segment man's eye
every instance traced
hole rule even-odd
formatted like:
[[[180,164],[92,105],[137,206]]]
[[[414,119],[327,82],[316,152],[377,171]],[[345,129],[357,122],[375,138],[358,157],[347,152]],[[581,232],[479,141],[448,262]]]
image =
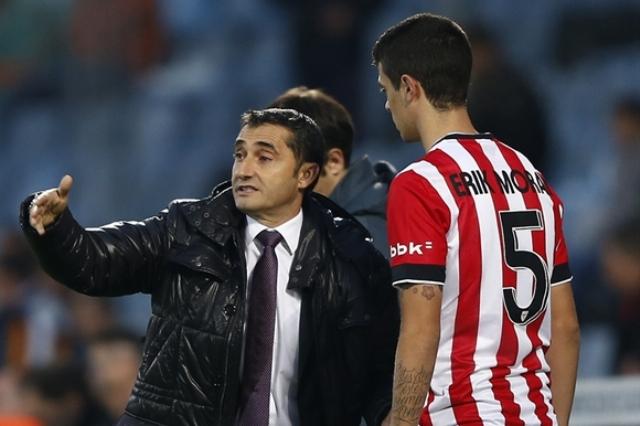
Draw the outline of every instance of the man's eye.
[[[265,156],[261,156],[259,157],[260,161],[266,162],[271,161],[272,161],[272,158],[270,157]]]
[[[240,152],[235,152],[233,155],[234,160],[238,160],[243,158],[243,154]]]

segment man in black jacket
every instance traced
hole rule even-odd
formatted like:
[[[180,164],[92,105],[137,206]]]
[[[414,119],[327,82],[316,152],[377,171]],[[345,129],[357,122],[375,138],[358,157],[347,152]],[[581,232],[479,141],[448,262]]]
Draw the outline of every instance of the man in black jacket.
[[[396,315],[380,315],[393,297],[387,263],[368,240],[368,233],[350,215],[329,200],[311,192],[323,163],[322,134],[310,118],[293,110],[270,109],[245,113],[235,146],[232,182],[220,185],[208,199],[174,202],[158,215],[139,222],[121,222],[94,229],[83,229],[73,218],[66,205],[73,180],[65,175],[59,187],[28,198],[22,205],[21,225],[46,271],[71,288],[89,295],[114,296],[146,291],[152,295],[152,309],[141,367],[121,424],[186,425],[358,425],[363,415],[369,424],[379,424],[389,410],[396,327],[387,327],[387,321],[397,321]]]

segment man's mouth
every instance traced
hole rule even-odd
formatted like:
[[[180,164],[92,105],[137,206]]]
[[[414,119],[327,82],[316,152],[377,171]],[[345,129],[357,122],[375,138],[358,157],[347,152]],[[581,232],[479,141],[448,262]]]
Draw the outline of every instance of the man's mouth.
[[[257,191],[259,190],[255,187],[251,185],[237,185],[236,188],[236,193],[241,194],[249,194]]]

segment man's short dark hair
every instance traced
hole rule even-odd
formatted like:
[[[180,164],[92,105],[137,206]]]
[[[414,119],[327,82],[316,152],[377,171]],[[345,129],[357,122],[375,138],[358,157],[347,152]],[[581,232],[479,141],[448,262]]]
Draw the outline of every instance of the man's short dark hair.
[[[407,74],[419,81],[423,88],[429,101],[438,109],[449,109],[466,103],[472,63],[471,47],[465,33],[458,24],[445,17],[424,13],[420,13],[412,16],[393,26],[383,33],[376,42],[372,52],[375,65],[381,64],[383,71],[389,78],[395,89],[399,88],[402,74]]]
[[[343,153],[346,165],[349,165],[353,147],[354,129],[351,115],[341,103],[321,89],[310,89],[305,86],[299,86],[288,90],[277,98],[269,107],[274,108],[284,108],[297,110],[313,119],[320,129],[323,135],[325,143],[325,153],[331,149],[336,148],[340,149]]]
[[[286,128],[291,131],[292,137],[287,141],[287,145],[293,152],[299,168],[304,163],[316,163],[321,171],[325,161],[324,139],[318,126],[311,118],[304,114],[293,109],[268,108],[261,110],[250,110],[244,113],[241,118],[241,123],[242,127],[256,127],[267,124],[277,125]],[[315,186],[315,182],[306,189],[310,190]]]

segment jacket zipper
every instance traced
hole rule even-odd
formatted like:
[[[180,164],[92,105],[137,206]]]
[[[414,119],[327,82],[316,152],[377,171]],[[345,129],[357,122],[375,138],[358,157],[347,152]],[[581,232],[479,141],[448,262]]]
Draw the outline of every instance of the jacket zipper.
[[[242,271],[241,290],[244,294],[242,296],[243,309],[241,311],[240,315],[234,315],[229,333],[226,340],[225,359],[224,382],[220,398],[220,411],[218,423],[222,424],[224,411],[223,409],[229,375],[228,376],[229,362],[230,344],[233,339],[235,328],[239,317],[242,321],[242,333],[241,352],[242,356],[237,373],[239,383],[241,383],[242,376],[244,343],[244,337],[246,333],[247,322],[246,319],[246,310],[247,300],[246,293],[247,289],[246,266],[246,261],[244,251],[238,243],[239,237],[238,235],[234,235],[234,242],[240,256],[241,270]],[[233,414],[235,417],[236,413]]]

